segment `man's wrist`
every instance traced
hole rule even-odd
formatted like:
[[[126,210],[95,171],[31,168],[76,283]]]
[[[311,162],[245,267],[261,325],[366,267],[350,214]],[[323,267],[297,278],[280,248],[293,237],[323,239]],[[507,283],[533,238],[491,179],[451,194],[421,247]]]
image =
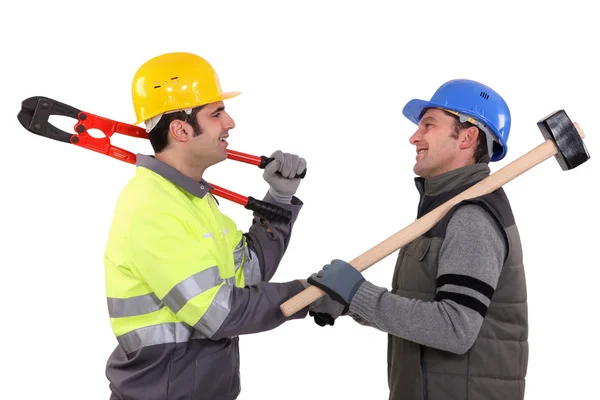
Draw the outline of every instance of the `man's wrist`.
[[[283,195],[279,193],[271,187],[270,187],[268,191],[275,201],[286,204],[291,204],[291,201],[293,197],[293,195]]]

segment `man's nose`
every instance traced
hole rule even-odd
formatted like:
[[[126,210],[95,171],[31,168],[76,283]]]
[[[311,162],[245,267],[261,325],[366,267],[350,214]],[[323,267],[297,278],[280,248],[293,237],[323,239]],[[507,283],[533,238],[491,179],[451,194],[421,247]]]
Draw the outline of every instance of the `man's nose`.
[[[420,131],[418,128],[412,136],[410,136],[409,141],[410,144],[414,145],[419,141],[421,140],[421,136]]]
[[[224,128],[228,130],[231,129],[235,128],[236,125],[235,122],[232,117],[230,117],[227,113],[227,117],[224,122]]]

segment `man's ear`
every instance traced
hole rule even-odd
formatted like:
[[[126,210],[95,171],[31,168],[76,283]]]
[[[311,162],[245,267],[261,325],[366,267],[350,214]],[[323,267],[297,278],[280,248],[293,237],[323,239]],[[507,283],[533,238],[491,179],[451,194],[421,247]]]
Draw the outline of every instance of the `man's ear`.
[[[169,133],[173,140],[180,142],[187,142],[190,138],[191,127],[183,121],[179,120],[173,120],[169,126]]]
[[[458,148],[465,149],[476,145],[478,137],[479,131],[477,127],[473,126],[468,128],[461,131],[461,140]]]

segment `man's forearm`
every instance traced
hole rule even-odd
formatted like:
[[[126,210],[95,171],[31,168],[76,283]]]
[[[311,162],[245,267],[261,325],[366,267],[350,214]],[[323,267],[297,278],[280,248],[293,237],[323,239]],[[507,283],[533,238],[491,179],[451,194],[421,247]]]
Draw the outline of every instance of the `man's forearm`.
[[[356,313],[349,312],[345,315],[347,315],[350,317],[356,322],[361,325],[366,326],[372,327],[376,329],[381,330],[380,328],[376,326],[373,322],[370,322],[366,320]]]
[[[304,287],[298,280],[284,283],[272,283],[262,282],[250,287],[243,288],[235,287],[229,288],[228,297],[217,304],[213,301],[227,316],[220,325],[211,338],[216,340],[225,337],[256,333],[271,330],[289,320],[304,318],[307,314],[308,307],[289,317],[284,316],[280,309],[280,304],[302,291]]]
[[[367,281],[360,288],[355,295],[350,306],[350,312],[358,315],[371,326],[390,334],[431,347],[455,353],[463,353],[469,349],[474,340],[483,320],[479,313],[448,301],[432,302],[426,302],[415,299],[410,299],[390,293],[387,289],[379,287]]]

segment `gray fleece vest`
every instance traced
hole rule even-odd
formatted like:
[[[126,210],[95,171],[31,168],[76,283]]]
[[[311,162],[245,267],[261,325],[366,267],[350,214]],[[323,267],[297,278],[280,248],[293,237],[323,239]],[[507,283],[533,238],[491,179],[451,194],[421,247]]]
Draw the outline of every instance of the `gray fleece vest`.
[[[449,218],[457,208],[468,202],[479,204],[493,216],[504,231],[508,251],[497,286],[485,315],[482,327],[474,344],[467,353],[459,355],[424,346],[388,334],[388,376],[391,400],[518,400],[524,397],[525,381],[528,359],[528,341],[527,295],[520,239],[509,202],[501,187],[493,193],[458,204],[439,222],[429,231],[402,248],[397,259],[392,285],[393,293],[409,298],[430,302],[436,300],[436,281],[438,265],[438,256]],[[433,185],[421,178],[414,179],[421,195],[418,212],[418,218],[489,175],[489,168],[484,164],[477,164],[455,170],[445,175]]]

